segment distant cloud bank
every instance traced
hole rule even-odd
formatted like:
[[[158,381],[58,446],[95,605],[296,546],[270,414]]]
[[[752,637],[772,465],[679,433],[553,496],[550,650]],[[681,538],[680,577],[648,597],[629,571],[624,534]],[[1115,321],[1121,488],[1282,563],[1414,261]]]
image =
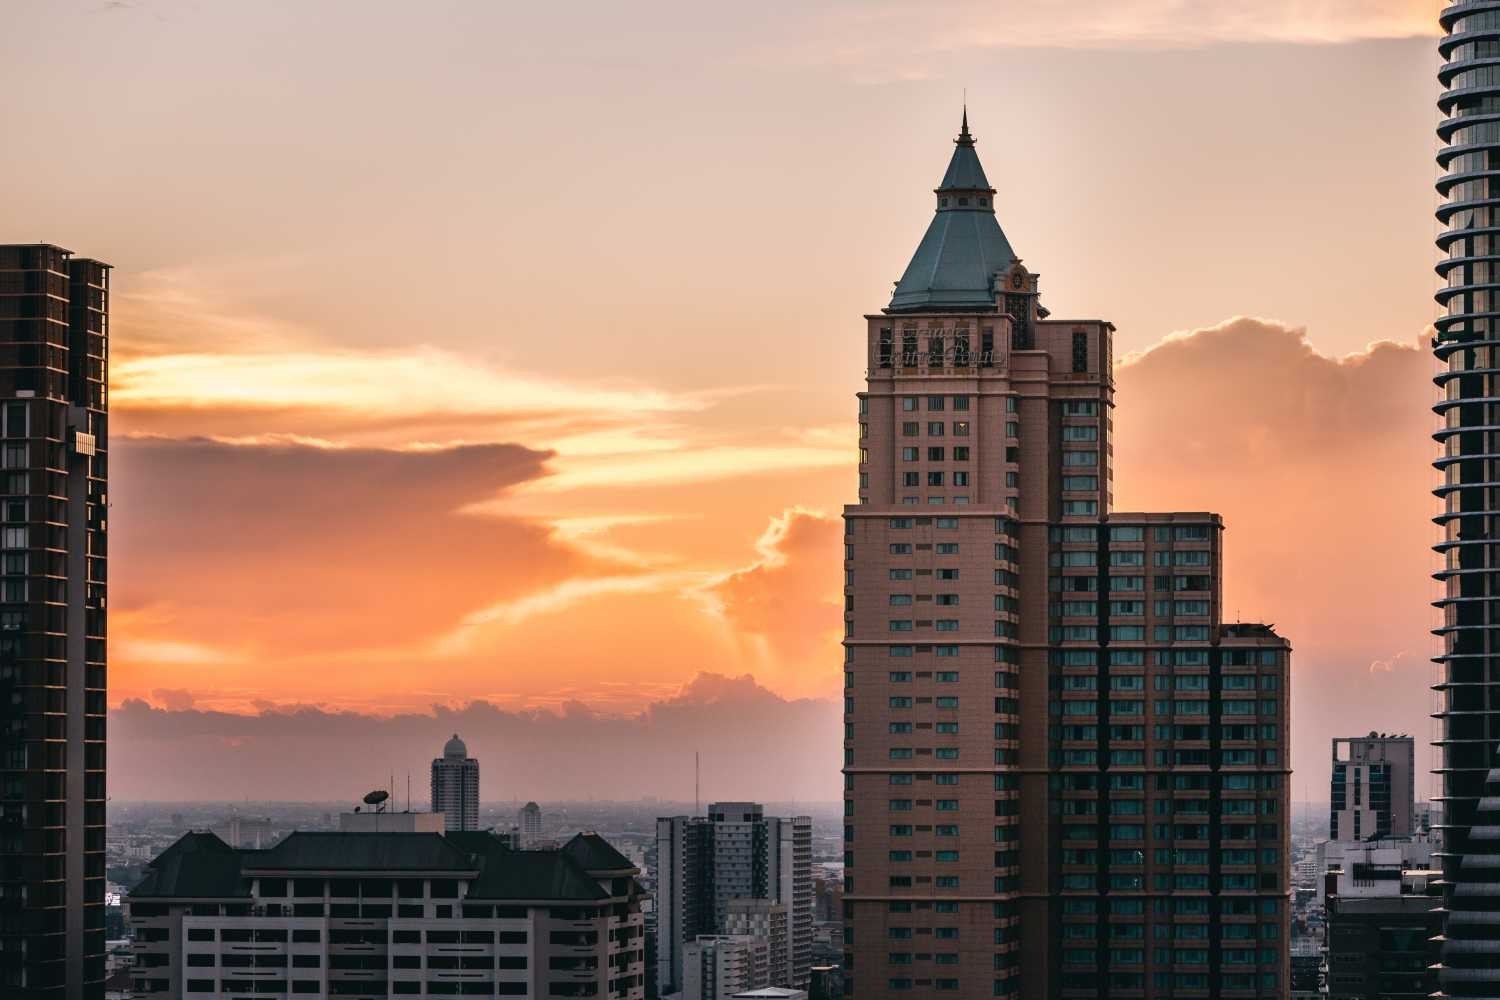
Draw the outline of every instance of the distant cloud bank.
[[[840,797],[841,706],[833,699],[783,699],[748,677],[701,673],[672,695],[628,716],[602,715],[581,702],[566,703],[559,711],[506,711],[484,701],[386,717],[314,707],[265,705],[259,713],[243,715],[186,708],[161,708],[133,698],[111,713],[110,795],[119,801],[357,800],[369,788],[384,786],[393,773],[399,789],[410,772],[415,804],[426,806],[427,767],[450,733],[459,732],[480,762],[484,800],[596,798],[630,799],[651,795],[682,800],[693,796],[693,752],[701,753],[704,798],[827,801]],[[183,692],[162,691],[162,702],[184,707]]]

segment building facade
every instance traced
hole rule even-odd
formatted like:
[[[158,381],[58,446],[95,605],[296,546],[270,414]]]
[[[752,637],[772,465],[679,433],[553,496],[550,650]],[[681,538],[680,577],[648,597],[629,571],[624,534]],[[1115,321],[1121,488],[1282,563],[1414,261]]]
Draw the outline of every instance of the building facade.
[[[731,1000],[736,994],[768,986],[770,978],[770,946],[768,938],[752,935],[701,935],[684,945],[684,972],[682,1000]]]
[[[102,998],[105,978],[104,860],[106,695],[107,364],[109,265],[51,245],[0,245],[0,514],[0,806],[0,995],[24,1000]]]
[[[431,811],[444,813],[447,831],[473,831],[479,829],[479,762],[468,756],[465,743],[455,733],[444,747],[443,755],[433,760],[431,766]]]
[[[1456,0],[1443,8],[1438,132],[1440,289],[1433,347],[1439,366],[1439,484],[1441,538],[1438,542],[1442,649],[1440,657],[1440,815],[1434,827],[1440,834],[1445,917],[1439,988],[1445,996],[1500,997],[1500,941],[1491,930],[1500,919],[1500,840],[1484,805],[1491,770],[1500,766],[1500,704],[1493,694],[1500,686],[1500,486],[1500,355],[1500,270],[1492,251],[1500,223],[1500,190],[1493,174],[1500,161],[1500,83],[1493,68],[1500,39],[1500,1]]]
[[[1332,758],[1330,800],[1330,840],[1359,841],[1414,836],[1414,739],[1409,736],[1372,733],[1365,737],[1335,738],[1332,742]]]
[[[665,817],[657,820],[657,893],[654,906],[657,920],[657,983],[662,996],[681,991],[684,981],[684,946],[699,936],[735,933],[730,927],[748,928],[755,919],[749,910],[737,910],[740,901],[759,900],[781,912],[775,922],[766,916],[767,925],[785,928],[780,949],[772,957],[771,985],[805,988],[810,974],[813,938],[812,834],[810,817],[779,818],[765,816],[760,804],[741,802],[710,803],[705,817]]]
[[[542,817],[539,805],[533,801],[529,801],[517,811],[517,827],[522,844],[529,847],[541,839],[542,829]]]
[[[1037,998],[1216,997],[1286,999],[1288,989],[1288,643],[1266,625],[1222,623],[1222,522],[1214,513],[1112,513],[1112,324],[1054,319],[1039,302],[1039,278],[1018,259],[996,219],[991,188],[965,122],[936,198],[936,214],[886,309],[867,317],[867,386],[859,396],[859,503],[845,508],[845,992],[864,1000],[941,993]]]
[[[588,997],[639,1000],[645,996],[644,929],[636,867],[595,834],[581,834],[557,851],[515,851],[490,833],[298,833],[266,850],[235,850],[211,834],[187,834],[154,860],[126,901],[136,943],[133,988],[137,998],[362,998],[366,1000],[437,996]]]
[[[1434,939],[1441,931],[1440,899],[1431,883],[1435,872],[1411,869],[1405,864],[1399,847],[1367,847],[1345,854],[1339,867],[1327,873],[1325,943],[1327,1000],[1425,1000],[1436,991],[1435,964],[1438,950]]]

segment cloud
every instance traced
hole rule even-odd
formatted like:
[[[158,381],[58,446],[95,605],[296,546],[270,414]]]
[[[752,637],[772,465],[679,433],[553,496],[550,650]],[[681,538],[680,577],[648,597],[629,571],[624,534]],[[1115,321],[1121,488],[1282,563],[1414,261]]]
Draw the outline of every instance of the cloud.
[[[111,369],[113,403],[124,408],[215,409],[321,409],[404,416],[479,414],[534,416],[594,411],[650,415],[699,408],[703,404],[649,389],[611,388],[603,384],[580,386],[534,376],[520,376],[481,365],[438,348],[419,347],[396,352],[308,350],[269,353],[167,353],[118,362]]]
[[[597,797],[627,799],[647,795],[684,799],[692,797],[694,751],[701,752],[704,794],[707,798],[830,801],[839,797],[840,704],[834,699],[784,699],[749,678],[705,673],[632,715],[607,714],[575,700],[554,711],[507,711],[484,701],[386,717],[305,706],[270,707],[245,715],[128,701],[111,714],[110,794],[120,800],[315,800],[355,802],[367,788],[385,784],[387,774],[412,774],[419,786],[448,733],[459,732],[481,764],[481,794],[484,801]],[[608,769],[598,766],[603,754],[611,761]]]
[[[1311,346],[1304,330],[1268,320],[1237,318],[1214,327],[1176,335],[1118,366],[1114,419],[1116,511],[1207,510],[1222,512],[1225,522],[1225,618],[1272,622],[1293,642],[1294,765],[1317,785],[1327,757],[1326,738],[1346,728],[1414,731],[1430,709],[1429,670],[1394,669],[1389,650],[1432,650],[1433,497],[1434,361],[1420,344],[1381,341],[1345,358],[1326,357]],[[1372,671],[1391,670],[1382,684],[1368,684]]]
[[[554,542],[545,527],[512,518],[473,517],[460,510],[542,474],[547,454],[511,444],[408,451],[125,438],[114,443],[110,510],[118,654],[122,659],[157,668],[206,667],[222,682],[318,655],[336,659],[364,650],[401,648],[445,632],[479,608],[548,586],[571,575],[596,569],[596,562]]]
[[[706,589],[724,618],[739,635],[762,638],[768,645],[769,658],[782,664],[781,669],[807,660],[817,652],[835,658],[843,621],[839,603],[842,532],[841,521],[813,511],[790,508],[773,519],[756,545],[761,557],[751,566],[732,573]]]
[[[170,711],[186,711],[192,709],[195,703],[194,696],[188,691],[180,689],[157,689],[152,692],[152,700],[161,707]]]
[[[835,67],[872,81],[927,79],[945,59],[966,51],[1018,49],[1173,49],[1249,43],[1331,44],[1363,40],[1411,38],[1438,34],[1436,6],[1422,0],[1259,0],[1255,3],[1234,3],[1223,0],[1040,0],[1025,4],[997,4],[976,0],[948,0],[918,5],[885,0],[873,3],[825,2],[812,5],[803,17],[784,22],[796,31],[752,48],[748,57],[758,64]]]

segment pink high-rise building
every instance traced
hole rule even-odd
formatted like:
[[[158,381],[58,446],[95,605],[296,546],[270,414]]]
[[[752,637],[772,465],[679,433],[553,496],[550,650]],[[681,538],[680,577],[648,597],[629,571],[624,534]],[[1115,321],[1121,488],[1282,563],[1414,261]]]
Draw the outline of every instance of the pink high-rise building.
[[[993,197],[966,123],[936,196],[936,213],[886,309],[868,317],[867,389],[859,396],[859,504],[846,507],[845,991],[861,1000],[945,993],[961,996],[1286,998],[1288,988],[1288,643],[1265,625],[1221,623],[1221,519],[1212,513],[1120,514],[1111,511],[1112,332],[1106,320],[1055,320],[1038,302],[1039,279],[1015,254],[995,217]]]

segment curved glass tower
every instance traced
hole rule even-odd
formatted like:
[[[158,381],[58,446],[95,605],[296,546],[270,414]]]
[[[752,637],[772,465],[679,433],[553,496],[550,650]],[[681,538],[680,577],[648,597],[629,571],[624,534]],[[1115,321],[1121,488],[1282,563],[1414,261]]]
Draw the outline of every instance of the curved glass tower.
[[[1500,998],[1500,730],[1500,455],[1500,211],[1500,0],[1458,0],[1442,10],[1439,182],[1442,262],[1434,351],[1443,369],[1436,380],[1443,391],[1438,401],[1442,513],[1438,515],[1442,621],[1441,692],[1441,860],[1446,928],[1441,939],[1440,996]]]

